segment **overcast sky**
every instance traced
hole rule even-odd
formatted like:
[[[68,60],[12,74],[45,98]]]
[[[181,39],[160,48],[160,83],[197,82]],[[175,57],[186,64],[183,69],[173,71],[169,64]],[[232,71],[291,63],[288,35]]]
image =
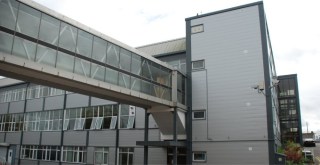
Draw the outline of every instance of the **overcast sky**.
[[[147,44],[179,38],[185,37],[185,18],[219,10],[249,3],[256,2],[255,0],[115,0],[34,0],[41,4],[91,27],[130,46],[135,47]],[[303,133],[307,131],[305,122],[309,122],[309,131],[320,131],[320,110],[319,106],[320,98],[320,85],[317,71],[320,71],[320,12],[319,8],[320,4],[320,0],[264,0],[265,9],[276,65],[277,75],[292,74],[298,74]]]

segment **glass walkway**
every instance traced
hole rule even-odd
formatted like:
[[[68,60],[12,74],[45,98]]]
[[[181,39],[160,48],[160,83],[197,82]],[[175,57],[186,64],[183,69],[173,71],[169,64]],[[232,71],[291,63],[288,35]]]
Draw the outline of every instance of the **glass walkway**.
[[[185,79],[184,75],[175,70],[169,65],[124,44],[114,39],[100,33],[88,27],[37,4],[29,1],[28,5],[12,0],[1,0],[0,6],[0,74],[9,77],[33,82],[60,88],[67,90],[90,95],[119,102],[127,103],[138,106],[148,108],[156,106],[161,106],[170,107],[179,106],[185,110]]]

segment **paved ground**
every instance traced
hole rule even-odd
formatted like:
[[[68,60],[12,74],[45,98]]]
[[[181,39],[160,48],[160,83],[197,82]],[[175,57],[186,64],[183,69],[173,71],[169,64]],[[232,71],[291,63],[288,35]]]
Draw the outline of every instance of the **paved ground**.
[[[316,143],[316,147],[306,147],[304,148],[312,151],[313,151],[314,155],[315,165],[320,165],[320,143]]]

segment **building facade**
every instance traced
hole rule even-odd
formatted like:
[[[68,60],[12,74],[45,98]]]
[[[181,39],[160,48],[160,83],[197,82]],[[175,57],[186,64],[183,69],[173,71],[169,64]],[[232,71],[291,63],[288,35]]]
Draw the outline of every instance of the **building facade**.
[[[303,142],[302,130],[301,121],[301,114],[299,98],[298,81],[296,73],[291,75],[289,75],[279,76],[278,78],[280,82],[278,87],[279,89],[278,95],[279,103],[279,116],[281,124],[281,139],[283,142],[292,141],[296,143],[300,143],[302,146]]]
[[[59,14],[27,1],[4,0],[0,2],[1,15],[0,26],[0,52],[5,56],[12,55],[42,66],[50,66],[59,70],[73,73],[74,78],[80,75],[86,80],[91,79],[125,88],[131,93],[138,92],[145,94],[147,99],[165,103],[173,100],[175,95],[176,103],[187,108],[158,114],[156,109],[151,110],[144,107],[135,106],[138,102],[127,103],[131,98],[116,102],[103,99],[105,95],[92,93],[83,89],[56,83],[50,83],[51,79],[38,81],[29,77],[20,81],[7,78],[0,80],[0,153],[1,161],[16,164],[143,164],[176,164],[215,164],[277,164],[277,148],[281,146],[281,140],[278,96],[281,103],[276,83],[277,79],[272,50],[262,2],[259,2],[192,17],[186,19],[186,37],[178,39],[132,48],[115,40],[103,36],[69,19],[65,20]],[[42,31],[51,29],[49,34]],[[0,68],[1,73],[9,74]],[[144,143],[139,143],[144,139]]]

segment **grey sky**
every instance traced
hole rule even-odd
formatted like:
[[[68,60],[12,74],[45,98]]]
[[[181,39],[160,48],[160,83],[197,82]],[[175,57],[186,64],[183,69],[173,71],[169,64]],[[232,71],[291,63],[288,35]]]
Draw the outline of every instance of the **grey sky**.
[[[251,0],[151,0],[118,0],[116,1],[106,0],[35,0],[43,5],[89,26],[124,43],[134,47],[157,42],[178,38],[185,36],[185,18],[205,13],[249,3],[257,1]],[[264,0],[267,21],[276,64],[277,75],[292,74],[298,74],[300,98],[302,113],[303,131],[306,132],[306,122],[309,122],[309,131],[320,131],[320,113],[318,103],[320,100],[320,83],[316,73],[320,70],[320,19],[319,0]]]

